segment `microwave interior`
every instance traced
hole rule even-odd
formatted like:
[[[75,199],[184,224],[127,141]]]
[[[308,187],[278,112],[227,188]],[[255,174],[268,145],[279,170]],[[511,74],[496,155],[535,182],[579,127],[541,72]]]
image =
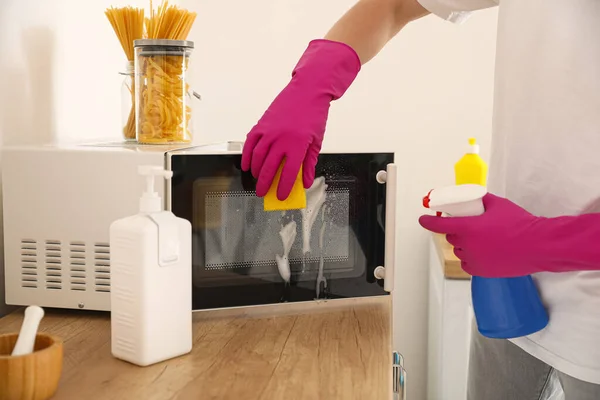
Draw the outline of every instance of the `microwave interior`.
[[[169,154],[173,177],[171,181],[171,209],[174,214],[191,222],[193,235],[193,306],[195,310],[217,308],[366,296],[386,295],[382,282],[374,279],[374,269],[384,263],[385,215],[385,185],[376,182],[376,174],[394,160],[391,153],[322,154],[317,165],[315,182],[307,191],[307,208],[300,210],[264,211],[263,200],[255,195],[256,181],[250,173],[241,171],[241,154]]]

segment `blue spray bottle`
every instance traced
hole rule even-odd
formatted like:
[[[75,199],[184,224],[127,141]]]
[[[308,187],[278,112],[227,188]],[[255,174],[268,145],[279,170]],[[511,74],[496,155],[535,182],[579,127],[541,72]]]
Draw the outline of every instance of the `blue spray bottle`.
[[[512,338],[524,336],[534,333],[544,328],[548,322],[548,315],[542,303],[534,282],[531,276],[509,278],[492,278],[472,277],[471,282],[472,301],[475,317],[479,332],[484,336],[491,338]],[[424,206],[437,212],[437,216],[456,217],[473,216],[480,215],[485,211],[482,199],[487,193],[487,188],[481,182],[485,182],[487,177],[487,167],[482,160],[476,163],[470,163],[473,168],[483,164],[485,170],[471,171],[465,168],[455,168],[457,174],[465,172],[464,176],[457,176],[456,181],[461,183],[454,186],[432,190],[423,200]],[[478,147],[471,138],[469,154],[478,154]],[[475,178],[476,182],[469,182],[465,175]]]

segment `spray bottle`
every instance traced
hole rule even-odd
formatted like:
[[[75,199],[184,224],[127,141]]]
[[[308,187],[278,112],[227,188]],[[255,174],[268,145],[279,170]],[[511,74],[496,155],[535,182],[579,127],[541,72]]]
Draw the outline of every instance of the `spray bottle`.
[[[524,336],[534,333],[544,328],[548,322],[548,315],[542,303],[534,282],[531,276],[527,276],[507,278],[486,278],[473,276],[471,280],[472,304],[479,332],[483,335],[490,338],[512,338]],[[485,210],[482,199],[488,193],[485,186],[487,177],[487,166],[478,155],[478,151],[474,139],[470,139],[470,151],[455,167],[457,185],[431,190],[423,200],[424,207],[434,210],[439,217],[458,217],[475,216],[483,214]]]
[[[155,177],[171,178],[172,173],[159,167],[141,166],[138,171],[147,180],[147,189],[140,199],[139,213],[113,222],[110,227],[111,269],[111,343],[113,356],[140,366],[145,366],[188,353],[192,347],[192,336],[191,225],[187,220],[178,218],[170,212],[162,210],[161,197],[154,190]]]

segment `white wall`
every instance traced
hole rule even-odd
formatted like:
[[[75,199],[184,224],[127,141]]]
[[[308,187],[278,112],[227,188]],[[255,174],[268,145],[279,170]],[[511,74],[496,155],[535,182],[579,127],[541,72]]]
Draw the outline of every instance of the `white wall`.
[[[461,27],[428,17],[411,25],[362,71],[352,88],[332,107],[325,146],[354,150],[395,150],[400,168],[398,266],[395,302],[395,348],[406,356],[411,398],[424,399],[426,368],[426,236],[417,224],[423,194],[432,187],[452,182],[452,165],[462,153],[468,136],[478,137],[487,158],[490,135],[496,10],[488,10],[475,15]],[[147,1],[1,0],[0,8],[0,133],[3,143],[47,141],[54,138],[73,139],[118,138],[120,126],[120,77],[124,56],[103,11],[109,5],[146,5]],[[196,138],[201,141],[242,139],[272,99],[287,81],[291,70],[309,40],[323,35],[334,22],[355,0],[264,0],[227,2],[202,0],[180,0],[180,4],[200,13],[190,37],[195,43],[193,78],[196,88],[204,97],[196,116]]]

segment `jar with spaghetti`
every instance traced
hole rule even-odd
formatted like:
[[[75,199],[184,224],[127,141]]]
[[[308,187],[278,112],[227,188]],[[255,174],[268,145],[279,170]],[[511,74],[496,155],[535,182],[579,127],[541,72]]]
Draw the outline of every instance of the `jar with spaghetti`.
[[[159,39],[142,39],[134,41],[135,55],[135,79],[136,133],[137,141],[142,144],[161,144],[188,143],[192,141],[191,101],[191,91],[188,79],[189,61],[194,45],[192,41]]]
[[[136,128],[135,119],[134,98],[135,94],[134,85],[134,62],[132,61],[127,63],[125,71],[119,73],[124,77],[121,89],[121,110],[123,138],[127,141],[136,141]]]

